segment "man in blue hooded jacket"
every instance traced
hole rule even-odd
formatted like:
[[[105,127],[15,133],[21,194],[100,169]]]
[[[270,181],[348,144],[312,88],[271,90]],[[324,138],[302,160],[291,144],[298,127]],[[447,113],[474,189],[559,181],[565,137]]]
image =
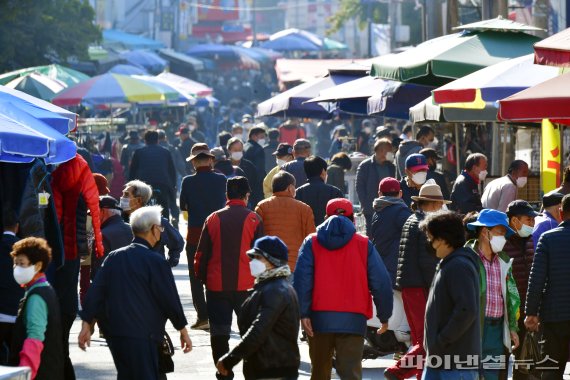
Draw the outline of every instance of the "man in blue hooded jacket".
[[[294,275],[293,284],[299,299],[302,326],[308,337],[312,369],[311,380],[329,379],[332,367],[332,356],[336,352],[336,370],[340,378],[350,380],[362,378],[362,358],[367,319],[372,317],[372,296],[381,325],[378,334],[385,333],[392,310],[392,289],[389,275],[374,246],[366,237],[357,234],[353,221],[353,207],[349,200],[337,198],[329,201],[326,208],[327,220],[318,227],[316,234],[308,235],[301,248]]]

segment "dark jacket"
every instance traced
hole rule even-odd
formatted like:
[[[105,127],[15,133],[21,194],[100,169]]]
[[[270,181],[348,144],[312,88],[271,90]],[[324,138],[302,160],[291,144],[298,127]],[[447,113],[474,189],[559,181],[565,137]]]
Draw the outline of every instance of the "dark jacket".
[[[570,257],[567,252],[570,245],[570,221],[564,221],[558,227],[544,233],[539,240],[533,262],[529,279],[525,310],[527,316],[539,316],[542,322],[551,322],[570,321],[570,283],[567,276],[570,271]]]
[[[482,209],[481,196],[479,192],[478,185],[472,177],[467,172],[463,171],[457,178],[454,184],[451,194],[450,199],[452,203],[450,206],[451,209],[462,214],[466,214],[472,211],[479,211]]]
[[[207,217],[212,213],[224,207],[226,202],[226,177],[222,174],[217,173],[208,168],[198,168],[196,174],[185,177],[182,182],[180,197],[180,209],[188,212],[188,226],[193,227],[202,227]]]
[[[431,179],[435,180],[436,184],[440,186],[441,192],[442,190],[443,199],[448,200],[449,200],[450,195],[448,185],[446,180],[444,174],[441,173],[435,170],[429,170],[427,174],[427,180]]]
[[[277,141],[269,141],[269,142],[264,148],[263,146],[265,164],[264,168],[266,173],[267,173],[276,166],[276,158],[273,154],[277,149],[279,142]]]
[[[243,304],[238,319],[238,325],[242,339],[240,343],[221,359],[227,369],[234,367],[239,361],[244,360],[243,370],[245,379],[253,379],[281,377],[297,377],[300,363],[300,355],[297,342],[299,327],[299,305],[295,291],[284,276],[265,280],[255,285],[253,292]]]
[[[100,258],[94,257],[92,258],[91,273],[92,280],[95,278],[98,271],[106,256],[111,252],[129,245],[133,239],[133,234],[129,224],[124,222],[120,215],[113,215],[102,223],[101,230],[103,238],[104,256]]]
[[[25,317],[27,304],[27,300],[33,295],[37,295],[41,297],[45,303],[47,308],[47,323],[39,365],[35,380],[64,379],[64,349],[61,337],[63,335],[60,308],[57,295],[52,286],[45,286],[35,287],[27,292],[26,297],[22,299],[22,305],[18,315],[13,331],[12,346],[10,352],[11,357],[10,362],[12,366],[18,366],[20,359],[19,355],[22,350],[25,341],[28,335]]]
[[[329,153],[330,147],[332,143],[332,138],[331,133],[335,126],[334,122],[331,120],[324,120],[319,122],[316,129],[317,149],[317,155],[321,157],[326,158]]]
[[[395,163],[397,167],[397,178],[402,179],[405,175],[405,162],[408,156],[412,154],[419,153],[424,147],[418,142],[414,140],[409,140],[401,142],[398,151],[395,156]]]
[[[522,238],[517,234],[513,234],[507,241],[503,250],[509,257],[513,259],[512,270],[521,301],[521,318],[518,320],[524,319],[525,304],[529,278],[534,256],[534,245],[532,237]]]
[[[481,353],[481,335],[479,319],[480,310],[479,295],[479,279],[477,257],[471,249],[462,247],[454,251],[440,262],[430,289],[426,307],[426,314],[424,326],[425,330],[424,344],[427,356],[439,356],[443,358],[448,355],[454,359],[457,354],[459,358],[451,361],[452,368],[456,368],[458,361],[467,362],[468,356],[480,357]]]
[[[19,303],[24,295],[24,289],[14,280],[13,273],[14,262],[10,254],[13,244],[19,239],[15,236],[4,233],[1,238],[0,243],[0,314],[4,314],[12,316],[17,316]]]
[[[312,236],[308,236],[305,240],[300,250],[299,256],[294,274],[293,285],[297,293],[299,300],[301,318],[310,318],[314,331],[321,333],[336,333],[355,334],[364,336],[366,332],[366,316],[357,313],[324,311],[312,311],[314,273],[314,257],[312,245]],[[376,309],[377,315],[380,321],[387,321],[392,314],[393,296],[388,273],[372,243],[368,241],[367,267],[367,281]],[[356,230],[354,224],[347,218],[343,216],[333,216],[317,228],[317,240],[325,249],[333,251],[342,248],[352,240]],[[339,273],[339,280],[343,273]]]
[[[407,206],[410,207],[413,201],[411,196],[419,196],[419,188],[411,187],[408,184],[408,178],[409,177],[405,176],[401,179],[400,184],[401,189],[402,193],[402,199]]]
[[[180,142],[177,148],[183,160],[186,160],[190,155],[193,145],[197,143],[198,142],[191,137],[189,137],[189,138],[185,140]],[[186,169],[186,173],[189,174],[193,172],[193,167],[191,163],[192,162],[186,161],[185,163]]]
[[[177,266],[180,258],[180,254],[184,248],[184,240],[177,228],[174,228],[167,218],[161,217],[161,226],[165,229],[161,234],[161,240],[153,249],[166,259],[166,257],[171,268]],[[168,248],[168,259],[166,256],[166,252],[165,247]]]
[[[327,169],[327,179],[326,183],[330,185],[334,186],[340,189],[343,194],[347,194],[347,191],[345,181],[345,174],[343,168],[335,164],[330,164]]]
[[[418,211],[410,216],[404,225],[401,236],[396,282],[397,288],[429,288],[433,279],[438,260],[434,253],[428,251],[428,247],[426,235],[419,228],[419,224],[425,217],[424,212]]]
[[[369,236],[380,255],[390,275],[393,286],[395,289],[401,233],[404,225],[412,213],[408,206],[399,198],[383,196],[374,200],[374,208],[375,212],[372,221]]]
[[[324,221],[326,213],[326,206],[329,200],[337,198],[343,198],[344,194],[337,188],[333,186],[325,184],[323,180],[319,177],[313,177],[308,179],[308,183],[296,189],[296,199],[310,206],[313,211],[314,216],[315,226],[319,225]]]
[[[150,144],[143,148],[136,150],[133,156],[129,172],[129,180],[133,180],[138,179],[154,187],[159,186],[174,189],[176,186],[176,171],[172,157],[170,153],[167,149],[162,147],[157,144]]]
[[[294,176],[296,181],[296,187],[297,189],[307,183],[307,177],[306,173],[304,169],[304,165],[305,157],[298,157],[293,160],[283,165],[282,169],[288,172]]]
[[[83,320],[91,323],[94,319],[98,319],[101,327],[105,334],[111,337],[126,337],[142,339],[149,339],[158,342],[162,340],[166,322],[169,318],[176,330],[182,329],[187,323],[178,293],[172,272],[167,262],[157,252],[153,251],[145,240],[135,237],[131,245],[112,252],[106,258],[87,294],[81,314]]]
[[[134,144],[129,143],[123,147],[121,153],[120,162],[123,167],[125,177],[129,179],[129,170],[134,152],[139,149],[145,146],[142,142],[138,142]],[[92,166],[92,160],[91,163]]]
[[[227,178],[231,178],[237,176],[246,176],[245,173],[240,167],[232,165],[231,161],[227,160],[222,160],[217,162],[214,166],[214,170],[219,173],[224,175]]]
[[[257,173],[258,181],[260,177],[262,181],[266,174],[265,165],[265,155],[264,148],[259,144],[255,141],[249,139],[244,146],[244,154],[243,158],[253,163],[256,169]]]
[[[373,214],[373,200],[378,197],[378,188],[381,180],[387,177],[394,177],[396,168],[391,162],[386,161],[382,164],[377,163],[374,156],[372,156],[361,162],[358,167],[356,173],[356,191],[364,214],[369,215]]]
[[[239,168],[241,168],[245,174],[246,178],[247,178],[252,192],[251,193],[248,206],[252,209],[254,209],[258,202],[263,199],[263,186],[262,182],[264,177],[261,178],[261,182],[258,178],[258,173],[256,168],[254,164],[250,161],[246,159],[241,159],[239,164]]]
[[[177,174],[183,177],[187,174],[186,171],[186,163],[179,150],[165,141],[161,141],[158,145],[166,149],[170,152]]]

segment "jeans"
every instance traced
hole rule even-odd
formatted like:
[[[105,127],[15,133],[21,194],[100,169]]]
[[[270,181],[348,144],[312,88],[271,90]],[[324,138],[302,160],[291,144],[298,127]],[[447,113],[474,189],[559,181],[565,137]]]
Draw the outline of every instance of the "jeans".
[[[426,367],[423,372],[422,380],[479,380],[479,374],[478,370],[453,370],[437,369]]]

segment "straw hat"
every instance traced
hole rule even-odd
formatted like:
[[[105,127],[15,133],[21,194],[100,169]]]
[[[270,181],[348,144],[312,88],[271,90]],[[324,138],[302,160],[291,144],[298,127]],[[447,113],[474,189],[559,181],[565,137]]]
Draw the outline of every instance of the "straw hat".
[[[425,183],[420,189],[419,196],[411,196],[412,200],[417,201],[440,201],[445,204],[449,204],[453,202],[444,199],[440,186],[434,183]]]

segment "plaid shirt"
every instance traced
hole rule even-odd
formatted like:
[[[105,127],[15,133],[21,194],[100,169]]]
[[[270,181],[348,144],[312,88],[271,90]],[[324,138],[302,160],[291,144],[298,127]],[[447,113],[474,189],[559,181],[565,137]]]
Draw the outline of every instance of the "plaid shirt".
[[[504,303],[501,286],[501,274],[499,256],[494,254],[491,261],[488,260],[482,252],[479,252],[479,256],[483,263],[486,273],[486,305],[485,316],[492,318],[501,318],[504,314]]]

